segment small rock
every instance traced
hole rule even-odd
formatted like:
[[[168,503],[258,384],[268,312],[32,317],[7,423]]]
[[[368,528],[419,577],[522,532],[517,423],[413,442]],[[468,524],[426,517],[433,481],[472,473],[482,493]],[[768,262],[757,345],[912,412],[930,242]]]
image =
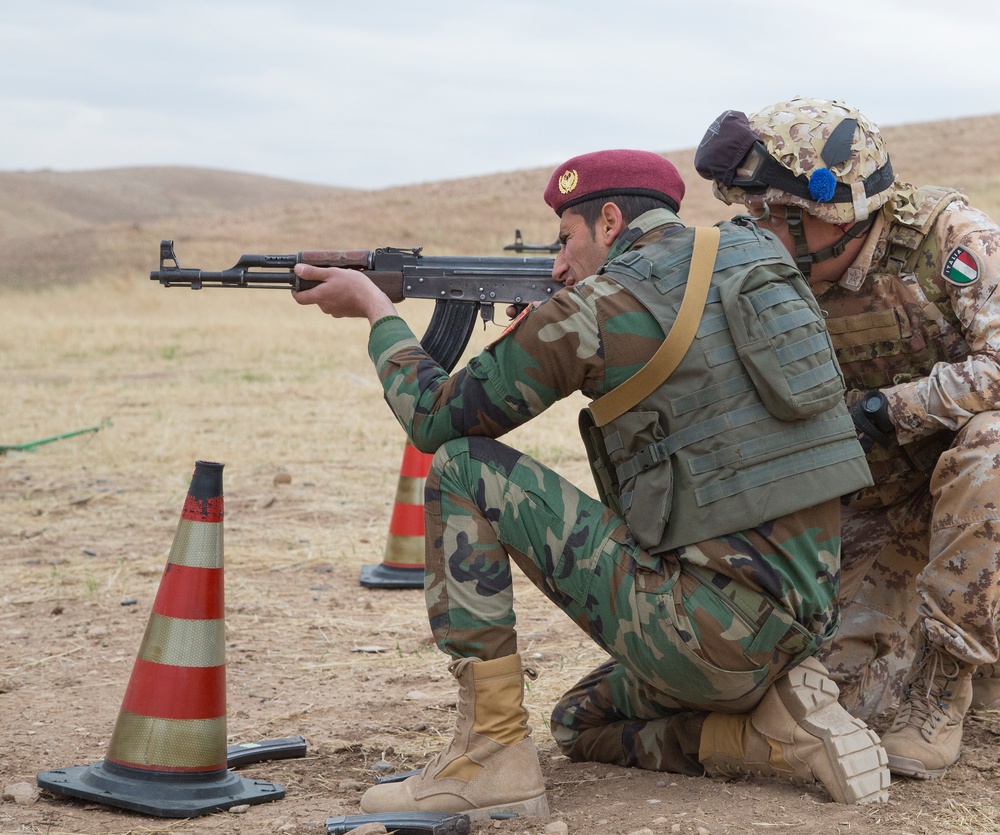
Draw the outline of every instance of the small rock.
[[[37,801],[39,794],[37,787],[26,782],[11,783],[4,787],[2,795],[4,801],[11,801],[18,805],[25,806],[29,806],[33,804]]]
[[[654,835],[653,830],[647,827],[648,828],[643,828],[632,832],[630,835]]]
[[[567,824],[563,821],[555,821],[546,825],[543,831],[549,835],[568,835],[569,829]]]
[[[286,485],[292,483],[292,478],[290,474],[286,472],[278,472],[273,478],[273,484],[277,486],[278,485]]]
[[[229,808],[228,811],[233,814],[243,814],[250,810],[250,804],[239,804]]]
[[[341,781],[338,785],[338,788],[345,791],[350,790],[359,791],[368,788],[368,784],[361,781],[350,779]]]
[[[379,774],[386,774],[395,771],[395,766],[387,761],[385,760],[380,760],[370,765],[370,770]]]

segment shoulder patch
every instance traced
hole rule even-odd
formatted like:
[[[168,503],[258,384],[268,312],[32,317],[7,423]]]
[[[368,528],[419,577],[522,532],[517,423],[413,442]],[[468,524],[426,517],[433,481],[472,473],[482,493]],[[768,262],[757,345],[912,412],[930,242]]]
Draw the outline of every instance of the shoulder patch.
[[[953,249],[945,261],[942,271],[942,276],[946,281],[959,286],[966,286],[974,283],[979,279],[981,270],[978,258],[974,252],[960,246]]]

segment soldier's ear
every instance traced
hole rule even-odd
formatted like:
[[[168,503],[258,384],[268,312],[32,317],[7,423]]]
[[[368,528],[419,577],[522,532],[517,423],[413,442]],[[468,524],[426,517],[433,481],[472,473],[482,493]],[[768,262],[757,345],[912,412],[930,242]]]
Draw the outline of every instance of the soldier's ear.
[[[620,208],[614,202],[606,202],[603,206],[599,217],[597,221],[595,230],[597,238],[601,243],[610,248],[617,238],[627,227]]]

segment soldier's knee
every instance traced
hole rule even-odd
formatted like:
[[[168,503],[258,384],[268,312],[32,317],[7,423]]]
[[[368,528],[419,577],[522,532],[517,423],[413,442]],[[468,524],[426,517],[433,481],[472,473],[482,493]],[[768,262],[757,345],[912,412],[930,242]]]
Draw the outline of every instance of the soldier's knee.
[[[580,731],[552,722],[551,725],[551,734],[560,752],[565,756],[572,760],[579,760],[584,758],[579,755],[577,748],[577,744],[580,738]]]
[[[482,465],[508,476],[522,456],[520,452],[492,438],[477,436],[470,436],[453,439],[446,442],[436,451],[431,464],[432,469],[441,474],[450,462],[458,462],[463,459]]]

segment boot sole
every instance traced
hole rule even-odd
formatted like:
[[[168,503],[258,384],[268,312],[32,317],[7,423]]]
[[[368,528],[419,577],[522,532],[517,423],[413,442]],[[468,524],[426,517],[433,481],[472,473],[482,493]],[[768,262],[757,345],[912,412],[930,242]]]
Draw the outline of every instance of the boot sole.
[[[948,766],[938,769],[928,769],[920,760],[888,754],[888,766],[892,774],[925,780],[941,778],[947,770]]]
[[[470,821],[477,821],[494,819],[499,820],[518,817],[529,817],[546,818],[551,816],[546,793],[537,797],[512,803],[500,804],[493,806],[466,810],[461,813],[469,817]]]
[[[891,777],[888,765],[888,756],[877,735],[860,720],[853,717],[838,703],[839,690],[833,681],[804,662],[791,670],[778,686],[783,704],[800,725],[821,740],[834,767],[836,782],[825,786],[837,802],[848,804],[860,804],[887,801]]]

